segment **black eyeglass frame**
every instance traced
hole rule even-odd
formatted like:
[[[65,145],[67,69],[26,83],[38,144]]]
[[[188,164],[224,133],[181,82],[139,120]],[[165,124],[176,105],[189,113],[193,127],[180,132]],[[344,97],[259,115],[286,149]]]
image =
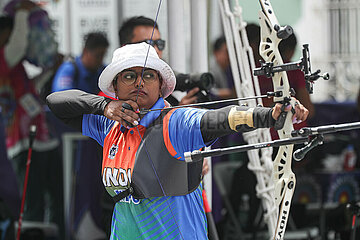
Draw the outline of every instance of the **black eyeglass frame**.
[[[162,80],[161,76],[158,71],[155,70],[150,68],[147,68],[143,70],[145,71],[137,72],[133,70],[124,70],[116,75],[114,79],[115,83],[116,83],[119,78],[125,85],[131,85],[135,83],[139,77],[139,76],[141,77],[143,82],[152,82],[156,80],[157,78],[160,82],[161,84]],[[123,77],[123,73],[127,73],[125,72],[130,72],[135,73],[136,77],[134,81],[131,83],[127,81],[124,81]],[[144,78],[142,74],[144,74],[145,76],[146,71],[152,71],[156,74],[153,75],[158,77],[153,77],[155,78],[151,80],[147,80],[146,78]]]

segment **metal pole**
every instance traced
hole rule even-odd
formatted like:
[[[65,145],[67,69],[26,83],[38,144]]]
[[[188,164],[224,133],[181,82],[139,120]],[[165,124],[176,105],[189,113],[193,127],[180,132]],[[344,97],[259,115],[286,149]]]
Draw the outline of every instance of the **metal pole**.
[[[23,216],[24,207],[25,203],[27,186],[28,182],[29,171],[31,162],[32,150],[32,146],[35,139],[36,133],[36,127],[35,125],[31,125],[30,127],[29,140],[29,146],[26,164],[26,171],[25,175],[23,191],[22,198],[20,214],[18,224],[17,238],[15,239],[20,240],[22,222]]]
[[[208,71],[208,48],[207,39],[208,41],[207,32],[207,0],[198,0],[194,1],[191,1],[191,56],[192,72],[197,73],[204,72]]]
[[[208,40],[207,17],[207,10],[208,12],[207,0],[195,0],[191,1],[191,66],[191,73],[202,73],[208,71]],[[209,167],[209,171],[204,177],[204,183],[205,189],[210,207],[212,202],[212,172],[211,159],[210,156],[207,160]],[[210,149],[209,147],[205,149]]]
[[[185,51],[186,47],[185,45],[184,24],[183,26],[184,18],[184,8],[183,1],[175,0],[169,0],[168,3],[168,36],[169,42],[168,40],[169,56],[169,63],[173,70],[178,71],[184,73],[186,72],[186,56]]]

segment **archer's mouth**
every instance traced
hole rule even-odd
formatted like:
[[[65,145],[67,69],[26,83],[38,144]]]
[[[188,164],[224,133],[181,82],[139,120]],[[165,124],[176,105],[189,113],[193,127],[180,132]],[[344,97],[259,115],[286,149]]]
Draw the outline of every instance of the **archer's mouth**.
[[[130,93],[132,94],[139,95],[140,96],[144,96],[148,94],[144,91],[142,90],[135,90]]]

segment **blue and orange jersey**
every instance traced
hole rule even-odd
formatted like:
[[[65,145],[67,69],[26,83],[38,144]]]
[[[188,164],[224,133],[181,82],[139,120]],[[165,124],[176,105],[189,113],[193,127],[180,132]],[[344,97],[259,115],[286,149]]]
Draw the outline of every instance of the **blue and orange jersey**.
[[[200,185],[195,191],[183,196],[158,197],[141,199],[135,199],[131,195],[116,203],[113,214],[111,233],[111,239],[207,239],[207,225],[202,196],[202,186]],[[118,123],[99,115],[83,115],[83,134],[95,139],[104,149],[103,153],[102,178],[105,187],[112,197],[127,187],[131,180],[136,154],[147,127],[160,115],[160,111],[153,111],[145,115],[141,120],[138,128],[125,129]],[[189,108],[172,109],[163,119],[163,134],[166,147],[169,153],[174,157],[174,161],[184,161],[184,152],[197,150],[205,146],[200,129],[200,122],[205,110]],[[165,108],[164,101],[161,97],[152,108],[154,109]]]

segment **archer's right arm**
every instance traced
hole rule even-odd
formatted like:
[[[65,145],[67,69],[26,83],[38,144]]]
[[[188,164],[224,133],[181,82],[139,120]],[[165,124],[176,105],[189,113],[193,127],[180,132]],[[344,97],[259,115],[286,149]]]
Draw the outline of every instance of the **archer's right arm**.
[[[57,92],[51,94],[46,98],[47,104],[56,117],[63,121],[63,122],[77,130],[82,131],[82,120],[84,114],[89,114],[104,115],[104,110],[108,103],[112,101],[111,99],[104,97],[92,94],[87,93],[79,90],[69,90],[65,91]]]
[[[132,123],[139,119],[139,115],[133,111],[129,110],[122,112],[122,103],[126,102],[134,109],[139,109],[138,105],[133,101],[129,100],[125,101],[119,100],[113,100],[105,97],[84,92],[84,91],[72,89],[53,93],[47,97],[47,103],[52,112],[61,120],[68,125],[80,131],[82,130],[82,120],[84,114],[104,115],[108,119],[120,122],[125,127],[129,126],[125,121]]]

